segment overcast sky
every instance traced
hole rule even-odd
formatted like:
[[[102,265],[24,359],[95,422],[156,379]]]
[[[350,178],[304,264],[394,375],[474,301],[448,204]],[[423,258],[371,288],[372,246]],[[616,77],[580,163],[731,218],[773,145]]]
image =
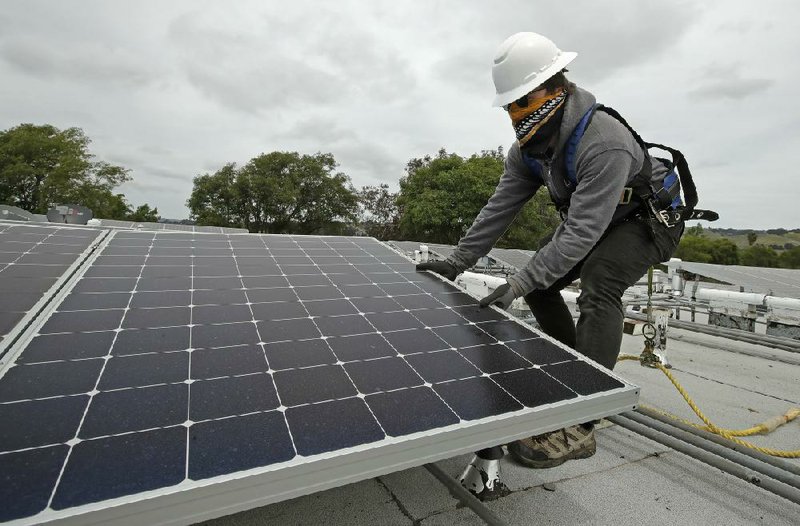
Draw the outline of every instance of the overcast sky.
[[[800,2],[790,1],[537,1],[290,1],[64,1],[4,0],[0,16],[0,130],[25,122],[82,128],[93,141],[91,148],[97,158],[130,168],[133,181],[121,188],[132,204],[150,203],[165,217],[184,218],[194,175],[215,171],[228,162],[243,164],[260,153],[274,151],[331,152],[357,187],[385,182],[396,188],[408,159],[435,153],[440,147],[464,155],[511,144],[514,138],[507,114],[490,106],[494,93],[490,69],[495,49],[507,36],[519,31],[537,31],[551,38],[562,49],[580,54],[570,67],[570,78],[622,113],[646,139],[679,147],[689,160],[700,195],[700,207],[718,210],[722,218],[714,226],[741,228],[800,228],[797,156],[800,151],[800,31]]]

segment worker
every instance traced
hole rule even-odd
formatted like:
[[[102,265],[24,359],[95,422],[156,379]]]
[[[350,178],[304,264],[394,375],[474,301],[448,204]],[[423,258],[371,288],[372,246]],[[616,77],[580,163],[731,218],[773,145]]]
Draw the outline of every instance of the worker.
[[[559,50],[551,40],[534,32],[515,33],[502,43],[495,56],[492,72],[496,93],[493,105],[506,110],[517,138],[509,150],[497,188],[449,258],[444,261],[421,263],[416,269],[433,271],[451,280],[487,254],[525,204],[544,186],[562,215],[562,222],[523,268],[507,277],[507,281],[479,302],[482,307],[492,305],[507,309],[516,297],[525,299],[543,332],[608,368],[613,368],[619,354],[623,330],[622,294],[642,277],[650,266],[670,259],[684,230],[684,217],[674,211],[680,202],[680,182],[669,162],[651,157],[642,141],[615,112],[600,111],[593,94],[567,80],[565,68],[578,54]],[[592,423],[587,423],[509,443],[508,450],[519,463],[536,468],[554,467],[570,459],[590,457],[597,450]],[[579,317],[577,326],[559,291],[580,278]]]

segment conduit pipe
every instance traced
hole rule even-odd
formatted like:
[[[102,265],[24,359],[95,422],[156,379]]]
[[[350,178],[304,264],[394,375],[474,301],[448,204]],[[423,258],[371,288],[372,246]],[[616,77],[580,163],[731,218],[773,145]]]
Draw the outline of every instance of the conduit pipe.
[[[651,427],[639,423],[623,415],[607,417],[611,422],[700,461],[762,488],[795,503],[800,505],[800,490],[751,470],[735,462],[726,459],[709,452],[702,448],[691,445],[669,434],[656,429],[657,422]]]

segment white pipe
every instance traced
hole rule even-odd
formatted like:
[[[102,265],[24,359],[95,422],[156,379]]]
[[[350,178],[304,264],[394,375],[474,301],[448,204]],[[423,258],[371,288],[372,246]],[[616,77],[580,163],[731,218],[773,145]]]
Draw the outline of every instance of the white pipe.
[[[775,308],[787,309],[792,310],[800,310],[800,299],[783,297],[765,296],[765,304],[770,307]]]
[[[695,298],[699,300],[706,300],[710,301],[715,300],[725,300],[752,305],[764,305],[766,295],[762,294],[738,292],[715,289],[698,289],[695,294]]]

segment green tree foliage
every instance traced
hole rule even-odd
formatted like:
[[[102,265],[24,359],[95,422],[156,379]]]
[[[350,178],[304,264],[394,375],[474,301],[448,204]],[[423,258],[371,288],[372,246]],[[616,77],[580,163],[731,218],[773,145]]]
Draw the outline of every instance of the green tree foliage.
[[[35,213],[45,214],[52,205],[66,203],[83,205],[91,209],[95,217],[111,219],[126,219],[129,214],[133,213],[123,195],[113,193],[114,188],[131,179],[127,169],[101,161],[96,160],[89,150],[90,140],[80,128],[73,127],[62,130],[50,125],[23,124],[0,132],[0,203],[14,205]]]
[[[397,239],[399,232],[399,211],[397,203],[398,194],[390,192],[388,183],[377,186],[363,186],[359,192],[359,222],[361,226],[368,235],[382,240]]]
[[[800,269],[800,246],[796,246],[792,248],[784,251],[780,256],[779,261],[780,267],[784,268],[795,269]]]
[[[747,238],[748,244],[749,246],[753,246],[758,238],[758,236],[756,232],[751,231],[747,233]]]
[[[414,158],[406,166],[406,176],[400,180],[400,192],[397,200],[400,213],[400,234],[403,238],[426,242],[454,244],[463,236],[493,192],[503,172],[504,158],[502,149],[486,151],[464,158],[441,149],[435,157]],[[537,195],[525,207],[497,245],[533,249],[538,248],[538,240],[554,230],[560,219],[545,195]]]
[[[773,249],[764,245],[758,244],[749,247],[743,250],[740,255],[739,261],[741,265],[759,267],[767,267],[774,268],[779,266],[779,257],[777,252]]]
[[[192,193],[187,201],[192,216],[200,225],[235,226],[246,228],[252,232],[312,234],[325,234],[342,233],[345,225],[356,220],[358,196],[347,175],[336,171],[337,165],[332,154],[301,155],[296,152],[273,152],[255,157],[238,169],[235,164],[228,164],[216,172],[195,177]]]
[[[159,220],[158,209],[153,207],[152,210],[148,204],[143,204],[138,207],[127,215],[126,219],[136,222],[156,222]]]
[[[687,229],[686,233],[681,240],[674,256],[685,261],[731,265],[739,264],[739,258],[738,249],[732,241],[725,239],[709,239],[701,235],[693,235],[688,232],[692,229]]]

